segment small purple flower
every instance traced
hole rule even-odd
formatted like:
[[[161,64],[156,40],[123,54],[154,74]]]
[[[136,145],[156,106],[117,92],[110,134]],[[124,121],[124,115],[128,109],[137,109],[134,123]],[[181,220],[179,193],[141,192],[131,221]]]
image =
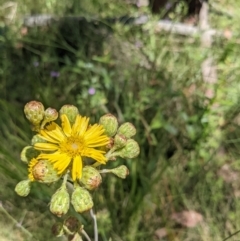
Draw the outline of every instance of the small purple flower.
[[[168,2],[167,3],[165,6],[166,10],[168,10],[174,5],[172,3]]]
[[[51,71],[50,74],[50,76],[54,78],[58,78],[60,75],[60,73],[56,71]]]
[[[96,91],[95,88],[91,87],[88,89],[89,96],[90,95],[94,95]]]
[[[142,43],[141,41],[136,41],[135,44],[136,48],[141,48],[143,44]]]
[[[34,67],[38,67],[39,66],[39,62],[38,61],[34,61],[33,63]]]

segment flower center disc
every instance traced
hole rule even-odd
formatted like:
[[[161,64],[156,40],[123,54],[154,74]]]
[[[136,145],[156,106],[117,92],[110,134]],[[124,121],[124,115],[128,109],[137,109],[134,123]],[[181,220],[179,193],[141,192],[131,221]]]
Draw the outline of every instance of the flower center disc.
[[[78,137],[68,137],[65,142],[61,143],[60,146],[61,151],[66,153],[72,157],[76,156],[77,155],[81,155],[81,154],[85,147],[85,144],[83,139]]]

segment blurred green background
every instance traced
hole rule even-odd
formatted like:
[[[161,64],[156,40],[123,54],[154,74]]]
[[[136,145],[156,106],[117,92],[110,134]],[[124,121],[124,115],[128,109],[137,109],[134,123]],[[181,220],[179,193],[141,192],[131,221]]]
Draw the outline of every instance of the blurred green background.
[[[209,22],[211,27],[219,30],[222,34],[214,39],[211,47],[202,47],[200,35],[190,36],[183,36],[156,30],[156,22],[165,14],[152,15],[148,7],[138,7],[129,1],[107,0],[32,1],[26,0],[0,1],[0,179],[0,240],[67,240],[63,238],[55,238],[51,233],[51,226],[57,219],[49,212],[47,207],[54,187],[35,184],[29,196],[23,199],[15,194],[14,188],[18,181],[26,178],[27,172],[26,167],[20,160],[20,153],[23,147],[29,144],[32,134],[28,123],[23,114],[23,107],[30,100],[39,100],[47,107],[59,108],[66,103],[78,106],[81,114],[90,116],[93,121],[97,121],[102,114],[111,113],[117,116],[119,122],[130,121],[136,126],[138,132],[136,138],[141,148],[141,154],[136,159],[124,161],[131,173],[125,181],[109,175],[104,176],[102,186],[93,194],[99,227],[99,241],[132,241],[161,240],[165,241],[226,240],[238,240],[240,236],[237,232],[240,228],[240,113],[240,29],[239,0],[210,0]],[[186,12],[187,4],[179,0],[177,6],[171,10],[167,18],[174,22],[187,22]],[[204,81],[202,73],[202,64],[210,56],[214,62],[217,75],[214,83]],[[24,17],[38,14],[54,16],[54,20],[42,26],[25,26],[30,24]],[[78,216],[91,236],[93,232],[92,222],[88,214]],[[147,23],[140,25],[131,24],[132,18],[146,14],[150,17]],[[124,163],[121,159],[109,164],[108,168]]]

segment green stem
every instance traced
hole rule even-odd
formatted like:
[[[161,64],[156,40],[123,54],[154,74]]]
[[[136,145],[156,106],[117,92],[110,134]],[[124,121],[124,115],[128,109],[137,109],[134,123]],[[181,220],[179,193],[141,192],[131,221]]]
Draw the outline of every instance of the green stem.
[[[108,169],[103,169],[98,171],[100,172],[98,173],[103,173],[101,174],[106,173],[110,173],[112,171]]]
[[[240,230],[237,231],[229,236],[223,239],[222,241],[225,241],[229,239],[234,236],[240,232]]]
[[[96,216],[93,211],[93,209],[91,209],[90,212],[90,214],[93,220],[94,224],[94,241],[98,241],[98,232],[97,221]]]
[[[82,229],[81,232],[83,235],[87,240],[87,241],[91,241],[90,237],[88,235],[84,229]]]
[[[64,175],[63,180],[62,186],[66,186],[68,178],[68,172]]]
[[[23,233],[30,237],[31,237],[32,240],[33,236],[27,229],[26,229],[15,220],[6,210],[2,205],[0,202],[0,211],[2,211],[15,225],[20,228]]]
[[[105,156],[107,159],[108,161],[110,158],[110,156],[111,158],[113,153],[116,149],[114,147],[108,151]]]
[[[66,234],[69,235],[73,235],[74,233],[69,230],[65,225],[63,225],[63,229]]]

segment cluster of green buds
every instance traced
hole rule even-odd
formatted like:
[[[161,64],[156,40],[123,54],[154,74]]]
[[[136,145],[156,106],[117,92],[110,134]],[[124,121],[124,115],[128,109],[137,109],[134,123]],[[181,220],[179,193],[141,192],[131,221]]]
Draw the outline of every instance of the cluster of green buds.
[[[57,110],[52,108],[48,108],[45,110],[43,105],[41,102],[35,101],[31,101],[27,103],[24,108],[24,112],[27,119],[28,119],[32,126],[32,130],[35,131],[39,131],[41,127],[42,129],[48,123],[57,119],[58,118],[58,114]]]
[[[28,167],[29,174],[27,179],[19,182],[15,188],[16,193],[23,197],[27,196],[30,192],[32,182],[39,182],[45,184],[50,184],[58,181],[62,181],[61,185],[51,197],[50,205],[50,211],[57,216],[61,217],[67,214],[71,204],[77,213],[82,213],[91,210],[94,204],[90,191],[97,189],[102,182],[102,173],[111,173],[118,177],[123,179],[127,177],[129,170],[124,164],[111,169],[100,169],[101,162],[95,162],[83,163],[82,173],[81,178],[73,182],[69,174],[69,170],[59,174],[53,163],[46,159],[41,159],[41,151],[37,150],[34,145],[48,142],[38,134],[50,125],[53,121],[57,122],[59,117],[66,115],[71,125],[74,125],[76,117],[79,113],[77,107],[70,105],[63,105],[59,111],[49,107],[45,109],[42,103],[37,101],[31,101],[25,105],[24,110],[25,115],[31,124],[31,128],[35,133],[32,138],[31,145],[24,147],[21,153],[21,159]],[[104,129],[104,135],[109,137],[110,143],[105,147],[106,151],[105,155],[107,162],[111,161],[115,161],[117,157],[125,159],[131,159],[137,157],[140,151],[138,143],[132,138],[136,133],[136,128],[129,122],[119,125],[116,117],[111,114],[106,114],[100,118],[99,123]],[[76,223],[74,230],[69,225],[69,220],[64,224],[55,226],[54,231],[57,236],[65,234],[77,237],[76,240],[81,240],[82,225]]]
[[[118,156],[125,159],[131,159],[136,157],[139,155],[140,149],[138,143],[132,138],[136,133],[136,129],[132,123],[128,122],[123,123],[119,126],[117,119],[114,115],[110,114],[103,115],[100,119],[99,123],[104,126],[105,132],[111,139],[110,150],[106,155],[109,160],[115,160]]]

